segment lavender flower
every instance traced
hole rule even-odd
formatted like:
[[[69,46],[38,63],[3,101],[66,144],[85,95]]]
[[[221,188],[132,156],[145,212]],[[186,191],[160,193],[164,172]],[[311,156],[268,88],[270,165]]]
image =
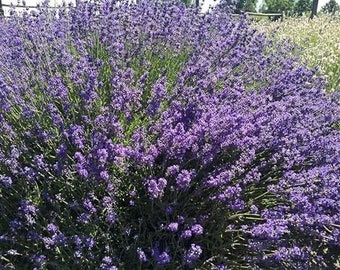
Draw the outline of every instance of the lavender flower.
[[[192,231],[190,230],[185,230],[181,233],[181,237],[185,239],[193,237],[192,236]]]
[[[174,210],[172,206],[167,206],[165,211],[167,215],[171,215],[174,211]]]
[[[179,172],[179,166],[177,165],[173,165],[169,167],[168,166],[166,173],[167,176],[170,176],[175,174]]]
[[[105,256],[102,260],[102,263],[100,265],[100,269],[111,270],[116,270],[119,268],[116,268],[113,264],[113,260],[109,256]]]
[[[50,233],[55,234],[57,233],[58,229],[58,228],[55,224],[51,223],[47,225],[47,229]]]
[[[40,266],[44,266],[46,263],[46,256],[42,254],[40,255],[33,255],[31,259],[36,265]]]
[[[105,219],[107,223],[112,225],[113,224],[117,221],[117,216],[116,214],[112,212],[108,212],[106,216],[106,219]]]
[[[77,221],[78,222],[85,224],[88,224],[91,218],[91,214],[87,213],[82,213],[78,216]]]
[[[160,252],[156,250],[156,251],[153,252],[153,257],[157,264],[159,265],[163,265],[167,264],[171,262],[171,258],[169,254],[166,252],[165,251],[161,252]]]
[[[152,179],[148,180],[148,191],[150,194],[152,198],[157,198],[162,196],[164,192],[164,190],[167,184],[167,180],[165,178],[161,178],[159,179]]]
[[[55,242],[53,241],[54,240],[48,237],[44,237],[43,239],[43,243],[44,243],[46,249],[51,249],[55,244]]]
[[[195,244],[191,244],[190,248],[187,250],[184,256],[184,259],[187,264],[191,264],[195,262],[201,256],[202,252],[203,252],[201,247],[200,246]]]
[[[193,235],[202,235],[203,233],[203,227],[199,224],[194,224],[190,229]]]
[[[92,214],[96,212],[96,209],[93,205],[90,199],[85,199],[83,203],[84,208],[90,212]]]
[[[52,238],[54,243],[56,244],[54,245],[60,246],[64,246],[64,247],[68,246],[67,240],[66,236],[62,233],[58,233],[60,234],[55,234]]]
[[[191,180],[191,176],[190,172],[186,170],[182,170],[178,175],[176,179],[176,183],[179,187],[180,188],[185,188],[189,187]]]
[[[87,237],[89,238],[86,238],[84,242],[84,246],[89,249],[92,249],[95,243],[94,239],[91,237]]]
[[[167,227],[168,230],[172,232],[176,232],[178,229],[178,223],[176,222],[171,222],[173,223],[169,223]]]
[[[0,181],[2,185],[6,188],[10,188],[11,187],[13,182],[11,178],[6,176],[0,176]]]
[[[82,243],[82,239],[77,235],[76,234],[73,238],[74,243],[78,248]]]
[[[138,257],[141,262],[146,262],[147,260],[146,254],[145,253],[141,248],[137,248],[137,253]]]

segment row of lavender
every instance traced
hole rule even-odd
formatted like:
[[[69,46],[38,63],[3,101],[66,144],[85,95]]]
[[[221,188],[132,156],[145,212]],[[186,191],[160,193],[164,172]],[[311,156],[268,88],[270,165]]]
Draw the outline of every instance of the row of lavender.
[[[222,5],[209,14],[201,15],[197,11],[175,3],[142,2],[137,5],[106,0],[99,5],[80,3],[76,9],[55,13],[44,10],[0,20],[0,267],[15,267],[19,269],[178,269],[305,269],[335,267],[340,240],[340,133],[335,127],[339,120],[339,99],[324,93],[324,82],[313,71],[299,65],[291,53],[294,48],[288,43],[276,44],[250,28],[244,18],[234,19]]]

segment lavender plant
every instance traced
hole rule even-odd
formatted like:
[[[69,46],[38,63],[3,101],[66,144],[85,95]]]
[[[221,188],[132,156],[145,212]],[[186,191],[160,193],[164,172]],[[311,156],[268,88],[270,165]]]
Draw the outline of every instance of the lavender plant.
[[[334,127],[340,117],[338,99],[324,93],[323,81],[313,71],[302,66],[292,57],[290,44],[275,44],[249,27],[244,17],[237,20],[221,7],[206,15],[177,3],[142,2],[138,4],[104,1],[98,4],[84,1],[74,8],[51,12],[42,8],[37,12],[0,20],[0,186],[0,266],[22,269],[240,269],[304,269],[334,267],[338,259],[340,219],[339,167],[340,133]]]

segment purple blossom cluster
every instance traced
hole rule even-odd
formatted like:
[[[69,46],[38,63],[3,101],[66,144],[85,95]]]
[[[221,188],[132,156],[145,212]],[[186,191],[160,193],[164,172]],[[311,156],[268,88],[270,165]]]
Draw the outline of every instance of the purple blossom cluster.
[[[50,264],[57,268],[94,269],[333,269],[340,246],[340,131],[336,128],[340,120],[340,100],[324,91],[324,84],[314,71],[299,65],[292,53],[294,48],[289,42],[277,45],[250,27],[246,17],[234,18],[222,4],[210,13],[203,14],[180,3],[141,1],[137,4],[105,0],[101,2],[78,2],[77,8],[64,7],[53,11],[44,9],[0,19],[0,268],[10,265],[19,268],[46,269]]]

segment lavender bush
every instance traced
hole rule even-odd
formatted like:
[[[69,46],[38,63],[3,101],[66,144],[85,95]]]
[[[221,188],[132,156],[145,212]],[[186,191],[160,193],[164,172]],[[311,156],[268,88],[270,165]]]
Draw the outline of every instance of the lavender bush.
[[[340,164],[340,133],[334,126],[340,117],[338,100],[324,93],[323,81],[316,76],[314,71],[301,66],[291,55],[292,45],[286,44],[276,45],[249,27],[245,18],[235,19],[222,6],[205,15],[176,3],[142,2],[138,4],[106,1],[99,3],[81,2],[76,9],[63,8],[57,12],[49,12],[43,7],[34,13],[11,16],[0,21],[0,266],[19,269],[302,269],[336,267],[340,238]]]

